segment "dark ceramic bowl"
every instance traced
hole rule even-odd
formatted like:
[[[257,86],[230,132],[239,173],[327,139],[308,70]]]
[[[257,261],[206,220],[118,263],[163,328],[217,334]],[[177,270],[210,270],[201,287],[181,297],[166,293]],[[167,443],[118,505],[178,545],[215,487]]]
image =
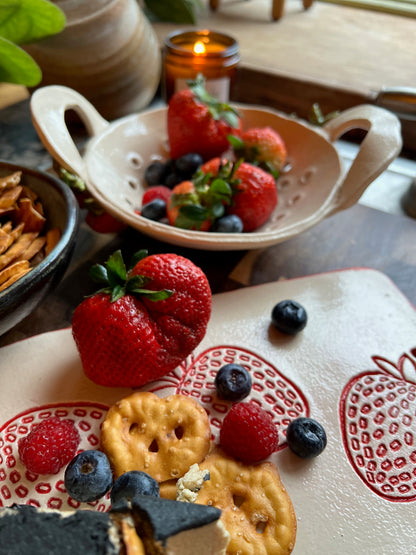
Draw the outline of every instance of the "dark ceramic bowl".
[[[32,269],[25,275],[0,293],[0,335],[5,333],[31,313],[54,286],[60,281],[68,266],[74,249],[79,221],[79,214],[78,203],[69,187],[49,174],[0,160],[0,178],[16,171],[22,170],[21,183],[29,187],[38,194],[43,205],[48,228],[58,227],[61,232],[61,238],[55,247],[43,261]]]

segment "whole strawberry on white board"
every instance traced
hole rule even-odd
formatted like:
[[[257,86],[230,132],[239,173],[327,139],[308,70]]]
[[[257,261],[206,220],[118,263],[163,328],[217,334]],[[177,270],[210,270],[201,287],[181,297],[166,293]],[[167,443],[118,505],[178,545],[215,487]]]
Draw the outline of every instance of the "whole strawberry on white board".
[[[355,471],[365,484],[375,493],[385,499],[397,502],[416,501],[416,346],[399,357],[397,364],[379,356],[371,357],[377,368],[362,373],[352,378],[344,388],[340,401],[340,420],[344,446],[350,462]]]

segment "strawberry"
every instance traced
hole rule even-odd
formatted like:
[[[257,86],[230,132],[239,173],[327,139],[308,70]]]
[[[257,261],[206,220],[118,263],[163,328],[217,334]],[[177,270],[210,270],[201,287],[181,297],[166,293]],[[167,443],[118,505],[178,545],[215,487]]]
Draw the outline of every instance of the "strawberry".
[[[243,132],[240,137],[229,137],[230,141],[233,147],[234,153],[237,158],[242,158],[246,161],[256,165],[269,172],[277,179],[279,173],[285,164],[287,157],[287,151],[285,143],[279,133],[270,127],[258,127],[251,128]]]
[[[211,291],[205,274],[189,260],[175,254],[147,255],[147,251],[139,251],[133,258],[128,271],[123,261],[121,252],[117,251],[110,257],[105,266],[97,265],[92,268],[91,274],[94,279],[104,285],[103,289],[83,301],[74,312],[72,320],[72,333],[79,352],[85,373],[93,381],[101,385],[120,387],[138,387],[157,379],[173,369],[187,357],[204,337],[211,312]]]
[[[177,227],[207,231],[210,229],[212,222],[223,215],[225,211],[225,206],[231,202],[232,190],[230,185],[227,181],[223,180],[220,174],[214,177],[210,174],[200,171],[194,177],[193,181],[185,181],[176,186],[172,191],[172,195],[168,201],[167,212],[169,223]]]
[[[123,231],[128,226],[122,222],[118,220],[108,213],[103,211],[100,213],[95,213],[89,210],[86,215],[85,221],[89,227],[98,233],[117,233]]]
[[[400,357],[397,364],[382,357],[375,356],[371,357],[377,368],[363,372],[352,378],[347,384],[342,392],[339,409],[343,442],[350,463],[357,474],[368,488],[384,499],[397,502],[408,502],[416,500],[416,455],[414,433],[416,418],[416,348],[412,348],[411,355],[405,353]]]
[[[175,159],[191,152],[200,154],[204,160],[219,156],[229,148],[228,135],[240,136],[242,124],[241,119],[237,111],[227,104],[222,103],[205,91],[203,79],[198,78],[194,81],[189,83],[189,88],[179,91],[172,96],[168,106],[167,125],[171,157]]]
[[[201,167],[201,171],[205,173],[221,176],[223,180],[230,183],[233,190],[232,201],[231,205],[227,210],[228,213],[237,215],[242,221],[244,226],[243,231],[248,232],[254,231],[265,223],[269,218],[277,204],[278,200],[276,184],[273,176],[269,173],[256,166],[246,162],[239,162],[233,165],[229,162],[225,164],[220,158],[216,158],[207,162]]]
[[[214,176],[217,176],[221,168],[226,168],[230,163],[228,159],[224,157],[214,157],[203,164],[200,169],[206,174],[210,174]]]
[[[185,181],[174,187],[170,198],[167,205],[167,214],[170,225],[187,229],[196,229],[202,231],[208,231],[211,225],[208,212],[200,203],[198,194],[192,181]]]

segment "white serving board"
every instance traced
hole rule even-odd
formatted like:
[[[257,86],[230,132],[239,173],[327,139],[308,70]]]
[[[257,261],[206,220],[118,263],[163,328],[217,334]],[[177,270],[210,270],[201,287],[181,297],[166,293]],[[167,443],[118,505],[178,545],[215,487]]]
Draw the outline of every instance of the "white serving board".
[[[399,359],[405,354],[409,383],[405,383],[411,395],[416,381],[416,311],[388,277],[374,270],[352,269],[247,288],[214,296],[212,315],[206,336],[187,364],[187,371],[194,365],[197,371],[191,379],[193,386],[189,393],[198,397],[212,412],[209,399],[213,388],[198,385],[198,373],[214,368],[225,358],[246,360],[266,376],[271,368],[269,391],[273,397],[273,387],[279,388],[279,372],[287,387],[293,391],[301,411],[320,421],[326,429],[329,443],[322,455],[310,461],[301,460],[284,447],[273,456],[294,505],[298,521],[298,531],[294,555],[326,555],[416,553],[416,528],[413,523],[416,512],[416,459],[404,468],[412,474],[408,492],[390,499],[366,485],[347,455],[341,431],[343,390],[354,377],[367,371],[380,371],[372,357],[379,357],[385,367],[397,369]],[[84,375],[71,332],[67,329],[37,336],[0,349],[0,439],[5,434],[5,423],[21,412],[51,403],[80,402],[109,405],[132,391],[127,389],[110,389],[94,385]],[[273,306],[282,299],[295,299],[306,308],[308,315],[307,327],[296,336],[284,336],[270,326],[270,316]],[[164,380],[147,388],[163,395],[174,392],[181,369]],[[403,409],[411,438],[416,435],[415,401]],[[3,468],[7,458],[4,441],[0,440],[0,494],[7,481]]]

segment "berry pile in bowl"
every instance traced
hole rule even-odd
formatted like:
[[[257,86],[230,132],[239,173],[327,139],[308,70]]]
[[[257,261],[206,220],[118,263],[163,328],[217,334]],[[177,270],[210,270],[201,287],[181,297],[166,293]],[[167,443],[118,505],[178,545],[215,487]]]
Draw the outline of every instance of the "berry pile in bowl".
[[[211,250],[252,249],[272,245],[296,236],[327,217],[356,203],[366,188],[397,156],[401,148],[400,123],[393,114],[378,107],[367,105],[354,107],[331,119],[320,128],[265,107],[237,104],[225,105],[208,94],[199,80],[172,96],[168,107],[149,110],[108,123],[83,96],[66,87],[52,86],[39,89],[31,97],[32,120],[41,140],[59,165],[85,182],[87,191],[106,212],[121,222],[159,240],[182,246]],[[344,132],[356,128],[365,129],[367,134],[349,171],[345,172],[334,143]],[[79,153],[65,124],[65,110],[76,109],[91,135],[84,154]],[[151,193],[147,190],[154,186],[169,188]]]

